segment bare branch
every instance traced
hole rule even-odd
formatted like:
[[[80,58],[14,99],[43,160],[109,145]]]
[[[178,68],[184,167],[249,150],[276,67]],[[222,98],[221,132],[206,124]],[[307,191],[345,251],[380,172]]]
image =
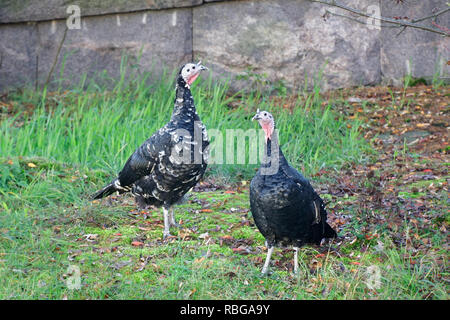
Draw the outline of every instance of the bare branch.
[[[417,19],[414,19],[410,22],[415,23],[420,22],[425,20],[434,18],[434,19],[443,14],[449,11],[450,11],[450,7],[445,9],[444,9],[435,13],[435,14],[421,18]]]
[[[450,33],[450,29],[444,26],[442,26],[438,24],[434,21],[432,21],[432,23],[434,26],[447,33]]]
[[[340,3],[334,0],[329,1],[321,0],[309,0],[310,2],[314,2],[323,4],[334,7],[340,8],[347,11],[363,17],[371,18],[377,20],[387,23],[396,25],[398,27],[400,26],[405,28],[408,27],[418,29],[435,33],[446,36],[446,37],[450,36],[450,33],[445,31],[444,27],[437,29],[422,25],[415,22],[411,22],[403,20],[398,20],[384,17],[380,16],[381,17],[374,16],[369,14]],[[448,8],[433,15],[418,19],[420,21],[432,18],[434,18],[446,12],[450,9]],[[327,11],[332,15],[341,16],[348,18],[367,25],[368,24],[354,18]]]
[[[46,80],[44,86],[45,88],[49,83],[50,79],[55,67],[58,60],[59,55],[62,47],[65,41],[68,29],[67,26],[64,31],[64,33],[57,50],[53,63],[49,72]]]

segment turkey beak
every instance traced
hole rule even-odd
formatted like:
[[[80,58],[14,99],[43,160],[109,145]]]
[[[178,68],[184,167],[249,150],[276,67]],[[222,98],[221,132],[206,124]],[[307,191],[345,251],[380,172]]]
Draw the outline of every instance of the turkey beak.
[[[202,65],[200,60],[197,64],[197,66],[198,70],[202,71],[205,70],[209,70],[207,67]]]
[[[261,119],[259,115],[259,113],[258,113],[252,118],[252,122],[254,120],[260,120]]]

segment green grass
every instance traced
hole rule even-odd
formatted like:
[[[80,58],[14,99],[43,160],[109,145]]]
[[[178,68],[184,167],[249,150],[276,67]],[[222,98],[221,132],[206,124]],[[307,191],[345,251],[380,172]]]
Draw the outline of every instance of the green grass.
[[[420,252],[413,257],[417,263],[411,264],[411,249],[407,246],[395,247],[388,236],[378,239],[385,249],[379,251],[372,240],[359,236],[352,242],[346,241],[338,254],[330,247],[308,247],[301,250],[299,276],[291,275],[293,251],[277,249],[274,254],[270,277],[261,277],[260,272],[265,254],[264,239],[253,224],[249,211],[248,184],[232,194],[223,191],[192,193],[189,202],[176,208],[176,215],[182,222],[182,229],[171,231],[178,237],[171,242],[162,242],[162,214],[158,209],[143,215],[128,196],[93,202],[88,201],[88,195],[109,181],[119,170],[133,150],[170,118],[174,98],[173,83],[169,81],[150,86],[145,85],[146,75],[125,84],[123,77],[111,91],[92,83],[85,89],[75,87],[65,92],[34,91],[26,89],[8,94],[8,101],[12,101],[13,113],[0,118],[0,293],[0,299],[321,299],[357,299],[388,298],[395,299],[446,298],[446,285],[440,280],[442,265]],[[359,133],[360,122],[346,119],[334,111],[332,102],[324,104],[319,95],[319,88],[299,94],[306,99],[297,101],[293,112],[282,108],[283,99],[276,105],[260,92],[239,93],[233,96],[226,96],[227,87],[206,79],[193,86],[194,99],[199,113],[208,128],[221,130],[258,128],[250,120],[257,108],[271,111],[276,119],[284,152],[292,164],[309,176],[324,167],[338,169],[345,163],[362,161],[370,149]],[[208,174],[216,181],[235,182],[251,178],[257,165],[217,165],[209,165]],[[380,272],[381,282],[375,290],[367,286],[367,267],[376,266]],[[81,289],[68,289],[67,281],[71,279],[70,266],[77,266],[81,273]],[[364,221],[363,216],[344,226],[343,233],[361,228]],[[439,247],[445,240],[434,237],[437,257],[446,254]],[[350,206],[346,213],[358,217],[363,214]],[[239,254],[239,246],[248,250],[248,255]],[[136,242],[144,243],[143,247],[133,246]]]
[[[190,202],[176,208],[177,219],[182,219],[182,229],[172,229],[172,234],[179,236],[171,242],[162,242],[162,215],[160,210],[149,211],[147,218],[136,209],[130,197],[121,197],[108,204],[108,200],[91,203],[85,196],[100,184],[105,174],[31,158],[13,158],[0,160],[0,167],[9,177],[0,202],[0,299],[237,299],[420,299],[426,296],[438,299],[446,299],[446,285],[440,280],[442,265],[437,264],[436,257],[445,255],[445,248],[437,250],[434,257],[412,253],[406,245],[399,248],[387,237],[369,240],[357,236],[355,242],[345,242],[337,255],[333,249],[336,245],[302,248],[300,255],[300,272],[298,276],[291,274],[293,255],[292,250],[275,249],[270,276],[262,277],[260,272],[265,254],[264,239],[252,223],[248,209],[248,189],[233,194],[222,191],[191,193]],[[77,266],[81,273],[81,289],[69,289],[66,282],[71,280],[69,266]],[[371,275],[369,267],[380,271],[380,284],[371,290],[367,285]],[[357,219],[344,227],[343,233],[352,228],[361,229]],[[241,245],[250,250],[248,255],[242,255],[232,249]],[[143,247],[132,246],[133,240],[144,243]],[[363,217],[350,207],[347,213]],[[436,246],[442,243],[443,239],[437,239]],[[37,167],[28,167],[31,162]]]
[[[121,81],[110,91],[93,84],[85,90],[76,87],[71,90],[63,92],[34,91],[28,90],[10,94],[8,98],[13,101],[16,115],[12,117],[4,117],[0,123],[0,156],[37,156],[56,161],[78,165],[83,168],[102,169],[113,175],[117,173],[134,150],[169,120],[172,112],[174,96],[174,87],[171,76],[153,86],[146,85],[147,74],[125,84]],[[347,121],[340,115],[334,112],[331,104],[323,106],[318,86],[314,92],[308,94],[305,102],[297,102],[293,112],[287,111],[281,107],[283,101],[277,105],[258,94],[237,94],[230,97],[226,95],[228,86],[215,83],[209,78],[194,85],[192,90],[198,112],[209,130],[215,129],[221,132],[226,143],[226,129],[259,129],[258,124],[250,120],[257,108],[268,110],[274,114],[284,151],[293,165],[304,170],[308,174],[316,171],[325,166],[337,168],[346,161],[360,161],[368,147],[358,132],[360,124],[356,121]],[[239,179],[251,178],[257,165],[253,164],[211,164],[208,173]],[[29,105],[33,106],[33,114],[24,112]],[[224,147],[224,161],[227,155]],[[231,109],[230,105],[237,105]]]

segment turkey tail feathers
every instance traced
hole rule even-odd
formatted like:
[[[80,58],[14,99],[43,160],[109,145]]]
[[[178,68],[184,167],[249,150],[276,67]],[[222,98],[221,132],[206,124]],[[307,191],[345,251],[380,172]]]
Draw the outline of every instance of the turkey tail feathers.
[[[112,194],[117,190],[114,184],[112,183],[109,184],[95,193],[91,196],[91,200],[100,199],[104,197],[108,196]]]

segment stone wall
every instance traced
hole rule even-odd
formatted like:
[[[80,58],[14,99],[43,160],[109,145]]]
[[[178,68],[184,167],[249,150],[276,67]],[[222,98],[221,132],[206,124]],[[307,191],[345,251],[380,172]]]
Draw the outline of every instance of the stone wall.
[[[126,54],[129,64],[138,64],[139,71],[151,71],[156,79],[166,70],[171,71],[188,61],[201,59],[211,70],[212,76],[217,80],[231,78],[233,90],[248,84],[248,80],[235,80],[236,75],[248,75],[249,71],[266,75],[269,81],[282,80],[289,88],[303,87],[306,79],[308,83],[322,71],[322,87],[325,89],[383,83],[398,84],[403,76],[409,72],[415,77],[448,76],[449,39],[429,32],[407,29],[398,35],[400,28],[375,29],[338,16],[323,17],[325,6],[305,0],[249,0],[243,1],[185,0],[80,0],[76,1],[58,0],[0,0],[0,92],[12,87],[45,83],[53,66],[52,80],[59,77],[63,65],[64,86],[80,81],[84,73],[91,79],[97,79],[105,69],[109,78],[116,79],[120,76],[121,59]],[[378,5],[382,15],[418,17],[428,15],[436,8],[445,9],[446,0],[411,0],[400,6],[393,1],[370,0],[342,1],[365,12],[369,5]],[[66,30],[67,9],[68,5],[78,5],[81,11],[81,29]],[[450,13],[439,17],[440,24],[448,24]],[[344,13],[336,8],[335,13]],[[98,81],[107,81],[104,76]]]

